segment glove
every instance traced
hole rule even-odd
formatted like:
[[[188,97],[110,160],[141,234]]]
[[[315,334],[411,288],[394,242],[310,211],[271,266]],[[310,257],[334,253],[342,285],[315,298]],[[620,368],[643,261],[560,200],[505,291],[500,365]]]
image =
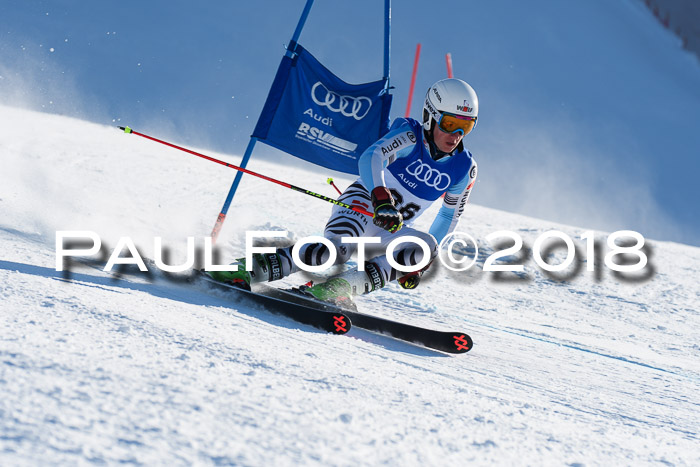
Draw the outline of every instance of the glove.
[[[422,276],[432,263],[432,261],[426,266],[420,270],[411,272],[397,279],[400,286],[405,289],[415,289],[419,284]]]
[[[403,225],[403,217],[400,212],[396,209],[394,201],[389,191],[386,187],[380,186],[373,189],[371,195],[372,204],[374,209],[374,213],[373,220],[374,224],[383,229],[393,233],[397,232]]]
[[[422,275],[422,272],[412,272],[398,279],[398,282],[401,287],[408,290],[416,288],[420,282],[420,279]]]

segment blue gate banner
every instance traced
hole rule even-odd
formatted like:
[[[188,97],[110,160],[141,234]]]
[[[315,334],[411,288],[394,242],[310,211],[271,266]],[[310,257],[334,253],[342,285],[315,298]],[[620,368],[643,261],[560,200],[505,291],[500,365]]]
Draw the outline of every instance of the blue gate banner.
[[[392,97],[385,89],[387,83],[384,79],[364,84],[352,85],[343,81],[328,70],[300,45],[296,44],[294,57],[283,57],[264,106],[252,136],[271,146],[310,162],[334,170],[351,174],[358,174],[358,160],[363,151],[389,130],[389,114]]]

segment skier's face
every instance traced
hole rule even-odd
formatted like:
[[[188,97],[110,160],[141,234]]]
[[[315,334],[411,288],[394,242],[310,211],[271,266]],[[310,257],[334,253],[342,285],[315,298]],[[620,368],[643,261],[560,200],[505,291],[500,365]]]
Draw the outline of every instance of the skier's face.
[[[438,127],[433,130],[433,138],[436,145],[439,150],[447,153],[451,153],[457,146],[461,141],[464,135],[460,132],[452,133],[447,133]]]

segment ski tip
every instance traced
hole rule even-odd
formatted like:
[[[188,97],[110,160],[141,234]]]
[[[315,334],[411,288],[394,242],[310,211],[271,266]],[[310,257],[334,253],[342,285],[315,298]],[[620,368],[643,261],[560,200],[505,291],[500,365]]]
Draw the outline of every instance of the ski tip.
[[[473,341],[469,335],[462,333],[455,333],[452,335],[453,341],[453,348],[451,351],[454,353],[465,353],[472,349],[473,345]]]
[[[350,319],[346,315],[342,314],[333,314],[332,319],[333,317],[333,324],[334,328],[332,331],[333,334],[346,334],[350,329],[352,325]]]
[[[132,129],[130,127],[126,126],[127,127],[119,126],[118,127],[119,129],[124,131],[124,133],[130,134],[132,133]]]

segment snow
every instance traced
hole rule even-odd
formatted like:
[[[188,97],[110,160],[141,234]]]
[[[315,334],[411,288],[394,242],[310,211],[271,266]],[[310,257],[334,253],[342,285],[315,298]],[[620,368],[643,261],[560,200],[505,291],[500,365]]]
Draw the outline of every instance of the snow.
[[[153,257],[153,238],[160,235],[173,250],[173,263],[184,254],[185,238],[209,234],[234,171],[108,127],[59,116],[0,106],[0,406],[0,463],[4,465],[88,464],[319,465],[435,465],[439,464],[516,465],[699,465],[699,284],[700,248],[649,239],[651,279],[623,280],[604,267],[590,273],[584,267],[563,282],[549,278],[528,258],[521,276],[482,272],[483,259],[495,250],[483,238],[496,230],[511,230],[521,235],[529,248],[544,231],[555,229],[570,235],[583,251],[580,235],[587,230],[470,204],[459,227],[477,238],[481,252],[476,266],[466,273],[435,268],[414,292],[392,286],[357,301],[362,311],[425,326],[468,331],[476,345],[467,355],[450,356],[355,328],[345,337],[323,333],[201,286],[166,281],[162,274],[113,276],[96,267],[75,267],[68,276],[55,270],[55,234],[57,230],[93,230],[109,254],[121,236],[131,236],[144,257]],[[245,177],[220,237],[223,259],[242,254],[246,230],[288,230],[296,238],[320,233],[331,207],[319,201],[252,177]],[[332,196],[325,175],[312,168],[278,166],[255,157],[248,168]],[[234,163],[240,158],[199,150]],[[552,263],[563,259],[564,251],[556,250]],[[609,232],[596,232],[596,239],[604,241]],[[351,180],[334,177],[340,187]]]

